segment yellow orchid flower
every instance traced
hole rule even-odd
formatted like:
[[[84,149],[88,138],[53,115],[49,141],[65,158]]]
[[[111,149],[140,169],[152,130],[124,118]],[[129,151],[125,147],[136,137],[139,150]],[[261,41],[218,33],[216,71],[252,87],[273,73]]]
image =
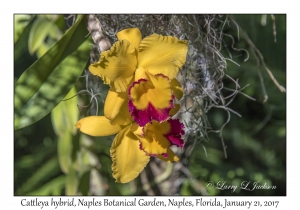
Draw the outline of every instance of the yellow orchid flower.
[[[154,34],[143,39],[139,28],[129,28],[121,31],[117,33],[118,41],[107,51],[101,53],[99,61],[90,65],[89,69],[91,73],[102,78],[105,83],[111,85],[105,102],[104,115],[111,120],[113,124],[125,125],[129,123],[132,116],[141,127],[153,119],[160,121],[167,120],[170,109],[173,107],[173,94],[178,100],[183,96],[183,92],[180,83],[174,78],[186,60],[187,48],[187,41],[183,40],[179,40],[175,37]],[[159,87],[164,84],[164,92],[167,97],[161,97],[160,103],[154,103],[157,99],[156,95],[161,93],[162,88]],[[140,96],[148,100],[139,100]],[[129,101],[128,94],[131,96]],[[132,92],[126,92],[132,89]],[[163,81],[168,79],[168,82]]]
[[[173,145],[183,147],[183,141],[181,137],[184,133],[182,124],[178,120],[170,119],[180,108],[179,104],[174,104],[174,98],[180,99],[183,95],[182,87],[175,77],[185,61],[187,50],[187,42],[178,40],[177,38],[168,36],[163,36],[155,34],[147,37],[142,40],[141,32],[136,28],[122,30],[117,35],[119,40],[107,51],[101,53],[99,62],[90,65],[89,69],[91,73],[102,78],[104,82],[110,86],[104,107],[104,116],[91,116],[83,118],[77,122],[76,127],[82,132],[92,136],[106,136],[117,134],[113,141],[110,152],[113,163],[112,165],[113,175],[117,182],[125,183],[130,181],[137,177],[149,161],[150,156],[155,156],[165,161],[172,162],[180,160],[169,147]]]

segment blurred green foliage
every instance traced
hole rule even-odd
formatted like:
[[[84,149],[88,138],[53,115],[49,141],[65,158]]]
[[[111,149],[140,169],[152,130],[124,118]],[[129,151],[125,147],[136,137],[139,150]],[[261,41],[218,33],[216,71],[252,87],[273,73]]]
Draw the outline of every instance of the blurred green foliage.
[[[189,160],[190,169],[193,175],[205,185],[209,181],[213,181],[215,185],[219,182],[226,181],[226,185],[239,185],[244,181],[250,181],[249,186],[253,186],[253,183],[259,181],[262,186],[265,182],[269,185],[276,186],[276,190],[257,190],[249,191],[238,188],[234,193],[229,190],[222,190],[214,188],[208,190],[209,195],[286,195],[286,94],[279,91],[270,78],[263,67],[260,67],[263,77],[268,96],[268,101],[263,104],[263,92],[257,70],[257,62],[252,50],[242,37],[238,41],[238,35],[235,27],[232,26],[224,32],[233,35],[235,42],[234,47],[246,49],[250,55],[249,60],[243,62],[247,55],[240,51],[230,51],[232,54],[232,59],[240,65],[240,67],[228,61],[227,73],[234,79],[238,78],[240,87],[248,86],[243,92],[256,99],[256,102],[240,94],[239,93],[229,107],[237,112],[242,116],[241,118],[234,114],[231,114],[230,122],[226,125],[223,131],[224,140],[227,147],[227,159],[225,159],[219,134],[209,133],[210,141],[205,144],[208,156],[206,157],[201,145],[196,145],[194,150]],[[286,15],[275,15],[276,27],[276,33],[277,43],[274,42],[273,27],[273,23],[270,15],[267,16],[267,23],[264,27],[261,23],[262,15],[234,15],[235,20],[246,33],[263,55],[267,66],[272,70],[273,74],[280,84],[286,87]],[[228,116],[224,110],[216,109],[208,111],[208,118],[214,120],[210,120],[212,128],[218,130],[226,121]],[[190,183],[186,183],[187,187],[182,189],[182,194],[190,194],[193,189]],[[232,82],[228,79],[224,79],[224,86],[230,86],[234,89]],[[224,56],[228,55],[228,52],[224,51]]]
[[[215,188],[207,189],[209,195],[286,195],[286,94],[280,92],[264,69],[260,68],[268,96],[268,101],[263,103],[264,96],[258,73],[257,61],[253,51],[243,37],[239,34],[236,26],[234,24],[224,28],[224,33],[232,35],[234,47],[246,49],[249,53],[249,59],[244,63],[247,54],[243,51],[236,51],[231,48],[232,38],[224,36],[224,44],[224,56],[229,57],[240,66],[228,61],[227,74],[235,79],[239,78],[239,85],[243,87],[250,84],[243,92],[256,100],[251,100],[239,93],[229,107],[240,114],[241,118],[232,113],[229,122],[223,129],[223,137],[226,145],[227,159],[225,159],[219,133],[208,133],[209,141],[204,143],[206,154],[201,144],[196,144],[187,160],[189,169],[196,180],[186,179],[182,184],[181,195],[200,195],[195,188],[195,181],[204,187],[210,181],[216,184],[225,181],[227,185],[239,185],[244,181],[265,183],[276,186],[276,190],[256,190],[250,191],[238,189],[234,192]],[[68,87],[54,102],[49,109],[42,110],[42,117],[21,126],[14,133],[14,195],[131,195],[142,194],[133,183],[123,184],[116,183],[111,175],[111,162],[109,151],[113,137],[94,138],[78,133],[74,125],[80,117],[76,104],[88,104],[88,99],[84,97],[75,97],[69,100],[59,102],[62,98],[69,99],[85,86],[81,79],[75,84],[77,79],[69,80]],[[19,84],[18,79],[28,72],[45,56],[72,30],[76,32],[74,27],[69,29],[67,16],[59,15],[15,15],[15,28],[14,69],[15,85]],[[286,87],[286,15],[275,15],[276,31],[276,42],[274,42],[273,27],[273,22],[270,15],[233,15],[235,20],[264,56],[265,63],[270,69],[280,84]],[[81,28],[76,37],[72,36],[68,37],[74,51],[57,49],[54,54],[61,53],[66,57],[53,65],[52,71],[59,69],[58,65],[70,59],[64,67],[72,65],[77,65],[77,77],[84,70],[90,50],[88,46],[92,41],[86,38],[88,33],[83,23],[76,22]],[[220,109],[212,109],[208,113],[212,128],[218,130],[227,120],[227,113]],[[53,88],[60,84],[59,79],[70,76],[66,73],[57,77],[53,83]],[[225,78],[223,86],[234,88],[233,82]],[[81,54],[73,53],[76,49],[82,49]],[[99,115],[103,109],[103,104],[99,104]],[[104,97],[107,91],[106,86],[103,90]],[[22,87],[19,94],[24,95]],[[81,40],[73,46],[75,40]],[[15,97],[19,90],[15,88]],[[14,114],[19,113],[20,106]],[[26,109],[21,115],[27,114]],[[45,77],[46,82],[50,77]]]
[[[74,25],[63,35],[61,39],[54,44],[34,63],[27,69],[22,74],[18,79],[14,88],[14,127],[17,129],[27,126],[39,120],[51,111],[64,97],[70,90],[78,79],[87,63],[90,49],[89,43],[86,37],[87,31],[85,25],[84,16],[82,15]],[[36,44],[32,44],[31,31],[39,29],[40,30],[45,31],[44,27],[38,28],[35,23],[46,20],[46,18],[41,18],[38,16],[35,20],[29,34],[28,48],[31,53],[37,50],[35,47],[41,47],[42,43],[48,33],[49,37],[54,32],[48,31],[42,37],[42,38],[35,36],[35,40],[42,39]],[[47,29],[54,24],[52,22],[48,22]],[[17,40],[16,47],[19,43]],[[22,59],[22,57],[14,59]]]

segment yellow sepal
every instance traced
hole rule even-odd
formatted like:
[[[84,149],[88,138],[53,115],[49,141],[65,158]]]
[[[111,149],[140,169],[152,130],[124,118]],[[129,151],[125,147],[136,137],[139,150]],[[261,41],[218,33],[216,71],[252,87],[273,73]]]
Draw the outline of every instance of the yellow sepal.
[[[118,133],[122,128],[121,126],[117,125],[111,125],[110,121],[104,116],[91,116],[83,118],[77,122],[76,127],[82,132],[89,135],[94,136],[109,136]]]

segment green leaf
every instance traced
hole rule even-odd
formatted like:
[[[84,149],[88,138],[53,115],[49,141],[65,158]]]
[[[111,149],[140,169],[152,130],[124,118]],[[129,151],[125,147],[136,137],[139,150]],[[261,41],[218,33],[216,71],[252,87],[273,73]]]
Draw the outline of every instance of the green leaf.
[[[15,15],[14,16],[14,43],[16,43],[20,37],[24,30],[30,22],[33,17],[33,15],[23,14],[21,15],[17,14]]]
[[[64,99],[68,99],[64,101],[62,101],[53,109],[51,113],[52,123],[54,129],[57,136],[62,136],[68,131],[74,135],[76,134],[77,130],[75,126],[78,120],[79,116],[79,111],[77,105],[78,101],[78,97],[74,97],[77,93],[75,88],[72,88],[71,90]]]
[[[45,17],[41,15],[38,15],[36,20],[33,24],[32,28],[30,32],[28,42],[28,46],[30,54],[34,54],[42,44],[45,40],[49,33],[50,29],[54,28],[54,23]]]
[[[26,54],[28,51],[28,43],[29,35],[33,25],[35,17],[34,19],[33,17],[30,21],[22,31],[22,32],[18,37],[14,45],[14,60],[15,64],[16,62],[21,60],[22,61],[21,59],[24,59],[23,54],[26,49]]]
[[[98,165],[99,164],[99,160],[95,154],[94,154],[90,151],[88,149],[82,148],[81,153],[82,151],[82,163],[87,166],[91,166],[94,167]]]
[[[57,158],[56,156],[50,159],[41,166],[28,180],[24,180],[24,184],[17,190],[17,194],[23,194],[31,191],[37,187],[41,185],[41,183],[42,183],[48,180],[54,175],[58,173],[60,171],[59,168]]]
[[[72,137],[71,133],[67,131],[64,135],[60,136],[58,139],[57,151],[58,155],[58,159],[61,170],[66,174],[69,172],[69,168],[72,163],[72,152],[73,146],[72,141]]]
[[[43,42],[39,47],[36,52],[36,56],[39,58],[43,56],[49,49],[50,48],[47,43]]]
[[[60,193],[61,191],[65,186],[65,181],[66,179],[64,175],[62,175],[60,176],[55,178],[45,184],[41,187],[30,192],[25,195],[30,196],[38,196],[61,195]]]
[[[63,35],[61,31],[56,24],[53,24],[53,27],[49,28],[49,36],[52,38],[57,40],[61,38]]]
[[[29,125],[39,120],[49,113],[65,96],[70,90],[78,79],[87,63],[90,51],[90,41],[87,37],[88,32],[85,25],[84,15],[80,15],[76,22],[57,43],[52,46],[46,53],[27,69],[21,76],[15,85],[14,100],[14,128],[19,129]]]
[[[71,167],[70,165],[69,172],[66,176],[66,195],[71,196],[71,195],[75,195],[77,194],[78,182],[77,175],[75,170],[72,165]]]

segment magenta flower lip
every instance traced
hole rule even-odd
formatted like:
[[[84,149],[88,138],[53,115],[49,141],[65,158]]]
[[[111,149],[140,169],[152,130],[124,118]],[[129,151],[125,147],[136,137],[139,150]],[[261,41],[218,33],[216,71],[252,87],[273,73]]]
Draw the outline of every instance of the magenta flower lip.
[[[143,83],[144,82],[148,82],[150,83],[152,81],[145,79],[140,79],[137,81],[133,82],[133,84],[129,87],[128,92],[129,101],[128,102],[128,108],[130,113],[133,118],[133,119],[138,125],[142,127],[152,120],[157,120],[155,121],[161,122],[169,118],[170,117],[169,113],[172,108],[174,108],[174,95],[170,88],[171,99],[169,102],[168,106],[164,108],[157,108],[152,104],[154,103],[149,102],[147,107],[144,109],[139,109],[134,105],[133,100],[133,99],[130,94],[132,89],[135,85],[139,85]],[[158,76],[163,77],[168,79],[168,77],[162,74],[158,74],[154,76]]]

